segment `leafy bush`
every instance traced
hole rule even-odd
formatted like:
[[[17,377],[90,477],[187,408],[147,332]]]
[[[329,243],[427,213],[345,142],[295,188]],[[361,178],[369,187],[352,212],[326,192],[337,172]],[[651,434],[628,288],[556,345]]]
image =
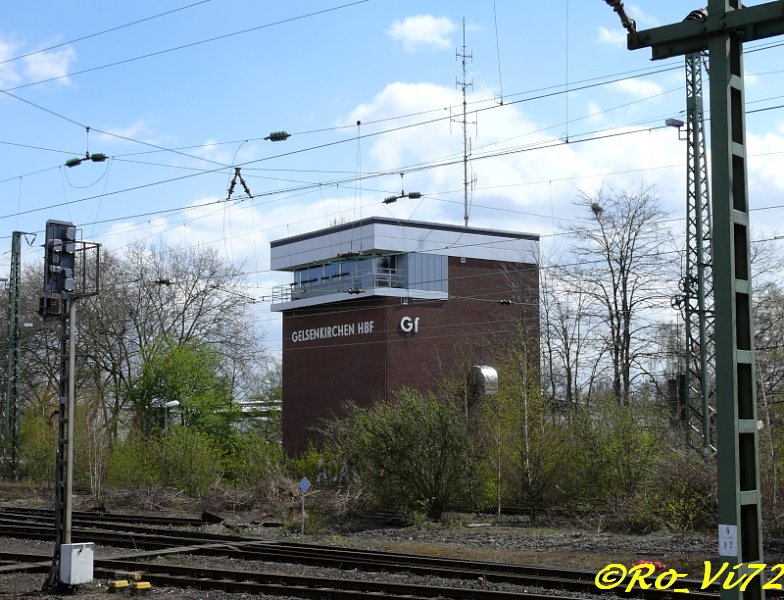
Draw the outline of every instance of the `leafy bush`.
[[[667,434],[667,417],[659,414],[656,407],[649,403],[642,402],[628,405],[621,405],[611,399],[607,401],[596,401],[592,408],[576,409],[570,414],[571,447],[569,451],[569,467],[562,482],[577,508],[585,509],[608,509],[628,499],[635,498],[638,491],[644,488],[655,471],[657,458],[663,450]]]
[[[378,501],[386,508],[425,512],[430,518],[438,519],[447,507],[464,487],[472,460],[472,446],[464,417],[451,403],[411,390],[401,390],[395,402],[381,402],[368,409],[354,407],[341,428],[342,433],[336,441],[335,450],[341,464],[353,466],[362,483],[368,486]]]
[[[655,509],[665,527],[681,531],[703,528],[714,528],[717,524],[717,497],[716,493],[717,477],[715,461],[706,461],[703,456],[691,450],[669,450],[660,454],[655,475],[652,479],[653,488],[660,491],[662,497]]]
[[[55,428],[41,412],[29,412],[22,419],[20,425],[19,460],[22,474],[26,475],[35,483],[50,486],[54,484],[56,461],[57,439],[57,433]]]
[[[170,429],[170,434],[161,440],[161,457],[160,462],[164,484],[176,487],[191,495],[200,495],[205,493],[214,485],[218,483],[223,471],[223,453],[218,444],[208,434],[185,427],[178,427]]]
[[[270,441],[260,432],[250,432],[241,436],[237,436],[231,441],[226,463],[227,474],[231,481],[239,487],[249,489],[259,489],[280,476],[283,462],[283,453],[280,445]]]
[[[357,473],[357,467],[354,463],[353,454],[346,442],[346,438],[350,437],[348,421],[336,421],[329,424],[325,432],[326,441],[319,446],[309,446],[308,450],[299,456],[289,459],[286,470],[291,478],[298,480],[305,476],[315,485],[322,489],[337,489],[347,487],[360,482]]]
[[[107,472],[107,480],[109,484],[116,487],[137,489],[142,488],[149,488],[161,484],[162,474],[159,461],[161,453],[161,443],[160,438],[145,439],[138,435],[132,435],[126,440],[115,442],[109,457]]]
[[[323,462],[322,453],[316,446],[312,445],[308,447],[307,451],[299,455],[288,460],[287,465],[287,471],[290,476],[295,479],[303,477],[307,477],[310,481],[315,481]]]

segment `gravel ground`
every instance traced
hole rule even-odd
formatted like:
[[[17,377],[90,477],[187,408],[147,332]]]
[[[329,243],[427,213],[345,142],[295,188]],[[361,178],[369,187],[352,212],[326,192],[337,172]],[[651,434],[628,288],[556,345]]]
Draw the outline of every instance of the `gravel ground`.
[[[342,535],[289,536],[277,529],[242,527],[240,533],[265,539],[283,539],[333,545],[525,564],[543,564],[597,569],[611,562],[620,562],[627,565],[639,558],[654,559],[700,578],[704,559],[717,559],[715,536],[660,534],[639,536],[592,532],[573,529],[552,529],[525,527],[496,527],[485,524],[472,524],[464,527],[448,527],[436,526],[420,528],[377,529]],[[242,561],[228,561],[213,557],[190,556],[177,558],[177,564],[189,564],[232,569],[314,575],[356,579],[378,579],[379,574],[272,563],[249,563]],[[0,599],[21,598],[37,598],[43,600],[63,597],[44,593],[40,589],[45,576],[41,574],[0,575]],[[235,600],[252,596],[213,591],[155,588],[146,595],[155,598]],[[0,538],[0,549],[51,554],[52,545],[45,542]],[[108,599],[117,600],[117,594],[107,594],[106,581],[97,581],[92,585],[79,587],[79,593],[96,600]],[[421,582],[439,586],[451,584],[436,578],[420,578],[405,574],[384,574],[384,580],[404,582]],[[765,556],[768,563],[784,562],[780,544],[774,544]],[[107,556],[128,551],[96,546],[97,556]],[[211,526],[208,530],[225,533],[227,526]],[[501,584],[494,585],[484,584],[485,589],[507,589]],[[236,530],[238,522],[229,526]]]

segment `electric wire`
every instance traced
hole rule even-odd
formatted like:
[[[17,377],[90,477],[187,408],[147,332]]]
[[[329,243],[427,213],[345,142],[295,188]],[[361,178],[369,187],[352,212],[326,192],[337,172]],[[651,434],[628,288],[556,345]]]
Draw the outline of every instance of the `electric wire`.
[[[189,47],[192,45],[203,43],[237,35],[258,29],[297,20],[324,13],[344,8],[369,1],[370,0],[360,0],[356,2],[315,12],[286,19],[254,28],[247,29],[222,36],[218,36],[192,44],[168,50],[169,51]],[[203,3],[203,2],[189,5],[180,9],[176,9],[172,11],[144,19],[138,22],[140,22],[168,14]],[[764,50],[781,44],[766,44],[759,47],[753,47],[748,50],[749,52]],[[648,69],[641,69],[629,72],[638,72],[648,74],[654,74],[658,72],[664,72],[660,69],[651,71],[649,67]],[[39,83],[43,83],[52,80],[48,79],[30,83],[21,87],[25,87],[29,85],[35,85]],[[135,59],[128,59],[131,60],[136,60],[159,54],[160,53],[155,53],[146,55],[142,57],[138,57]],[[85,37],[91,37],[95,35],[99,35],[113,30],[108,30],[105,32],[99,32]],[[9,88],[5,90],[0,90],[7,93],[19,88]],[[559,93],[569,93],[569,85],[567,81],[566,86],[566,90]],[[24,102],[30,102],[17,96],[13,95],[12,96]],[[133,23],[118,27],[120,28],[137,23],[137,21]],[[553,86],[550,88],[540,88],[543,89],[552,89],[556,87],[563,87],[561,86]],[[671,67],[665,70],[672,70],[680,67]],[[97,68],[105,68],[113,65],[107,65]],[[321,129],[313,131],[325,131],[329,129]],[[16,57],[8,60],[15,60],[21,57]],[[71,73],[70,75],[75,75],[81,72],[77,72],[75,73]],[[171,151],[169,149],[159,148],[163,150]],[[583,81],[591,81],[593,79],[582,80]],[[70,122],[77,124],[74,120]],[[52,112],[52,114],[57,115],[57,113]],[[62,77],[68,77],[69,75],[66,75]],[[576,88],[579,89],[587,89],[585,88]],[[402,118],[400,117],[391,117],[394,118]],[[61,118],[69,119],[61,116]],[[31,103],[34,107],[36,105]],[[205,2],[210,0],[204,0]],[[85,39],[84,37],[79,39]],[[116,135],[110,133],[110,135]],[[128,137],[123,139],[129,139]],[[132,141],[138,141],[137,139]],[[513,96],[517,94],[512,94]],[[108,133],[104,131],[103,133]],[[597,79],[599,78],[592,78]]]
[[[778,108],[776,107],[769,107],[765,109],[759,109],[762,110],[772,110],[774,108]],[[323,184],[319,184],[317,185],[321,185]]]
[[[321,10],[299,15],[225,34],[153,52],[138,56],[116,61],[106,64],[76,71],[63,75],[55,76],[7,88],[0,92],[7,93],[42,84],[111,68],[150,58],[161,56],[170,53],[206,44],[293,22],[363,4],[372,0],[355,0],[355,1]]]
[[[246,166],[251,164],[255,164],[262,161],[270,160],[273,158],[278,158],[305,151],[306,150],[310,150],[328,147],[340,143],[345,142],[350,140],[341,140],[343,141],[331,142],[309,148],[281,154],[271,157],[267,157],[253,161],[249,161],[241,165]],[[31,103],[38,108],[50,113],[77,125],[84,127],[83,125],[65,116],[35,104]],[[214,161],[208,161],[219,165],[222,169],[203,170],[193,175],[213,173],[229,166],[227,164]],[[762,112],[779,108],[781,108],[781,105],[773,107],[768,107],[764,109],[757,109],[752,111],[748,111],[747,114],[752,114],[758,112]],[[400,130],[399,128],[389,130],[385,130],[382,132],[376,132],[365,135],[369,136],[374,136]],[[143,142],[138,142],[146,145],[151,146],[163,151],[167,151],[170,149],[163,148],[156,145]],[[180,152],[175,150],[174,152],[199,160],[207,160]],[[395,169],[398,171],[404,171],[408,172],[412,170],[412,166]],[[166,179],[160,183],[168,183],[179,180],[182,178]],[[40,209],[40,210],[44,210],[56,207],[57,205],[51,205]],[[422,125],[433,122],[432,120],[429,121],[421,122],[415,125]],[[123,136],[117,136],[130,141],[139,141]],[[346,179],[338,180],[339,183],[345,183],[349,181],[347,177]],[[439,166],[447,166],[455,163],[447,163],[446,164],[442,164]],[[402,128],[408,128],[414,126],[414,125],[407,125]],[[109,133],[98,129],[94,130],[103,133]],[[323,185],[323,181],[313,185]],[[391,172],[385,172],[380,175],[387,175]],[[138,188],[129,188],[129,190],[140,189]],[[491,155],[494,156],[500,156],[504,154]],[[7,218],[7,216],[0,216],[0,218]],[[93,199],[91,198],[86,198],[85,200]],[[284,193],[288,190],[282,190]],[[338,182],[330,182],[334,184]],[[23,101],[27,102],[26,100],[22,99]],[[373,176],[372,174],[368,176]],[[148,186],[153,184],[148,184]]]
[[[210,162],[217,165],[228,168],[228,165],[207,159],[200,156],[195,156],[182,152],[177,149],[166,148],[151,143],[138,140],[112,132],[93,128],[95,131],[122,139],[142,144],[156,149],[160,151],[170,152],[182,155],[195,160]],[[8,93],[8,95],[18,100],[66,121],[80,127],[86,127],[85,125],[71,118],[54,111],[13,94]],[[572,91],[586,89],[600,85],[615,83],[632,77],[621,77],[577,88],[573,88]],[[519,100],[513,102],[513,104],[523,102],[549,97],[554,94],[548,94],[541,96],[536,96]],[[659,69],[645,74],[654,74],[664,72],[671,69]],[[421,124],[433,123],[439,119],[422,122]],[[494,108],[499,108],[496,106],[490,106],[481,110],[488,110]],[[568,85],[567,90],[553,93],[568,93]],[[313,149],[318,149],[325,146],[315,146]],[[395,119],[405,117],[392,117]],[[394,129],[385,131],[396,131]],[[551,88],[541,88],[544,89],[553,89]],[[450,117],[441,117],[445,119]],[[378,135],[376,133],[371,135]]]
[[[127,23],[97,32],[89,34],[73,39],[20,55],[5,59],[0,61],[0,65],[8,64],[15,61],[51,51],[66,46],[114,32],[176,13],[213,1],[211,0],[200,0],[200,1],[184,6]]]
[[[127,215],[111,219],[106,219],[98,223],[106,223],[135,218],[147,217],[170,213],[183,212],[221,203],[223,201],[216,201],[189,207],[182,207],[171,209],[153,211],[131,215]],[[485,208],[496,210],[502,210],[509,213],[533,216],[541,218],[548,218],[548,215],[540,215],[523,211],[516,211],[509,209],[502,209],[495,207],[481,206]],[[752,208],[751,210],[771,210],[783,207],[779,205]],[[668,165],[655,168],[673,168],[681,165]],[[432,197],[435,199],[444,202],[457,202]],[[520,185],[531,185],[537,182],[528,182]],[[683,220],[683,218],[670,219],[670,221]],[[276,226],[264,230],[268,230],[278,228]],[[566,235],[563,233],[557,233],[553,235]],[[551,237],[544,234],[542,237]],[[770,155],[776,153],[766,153]],[[573,178],[564,178],[567,179],[575,179]],[[84,224],[89,226],[89,223]]]

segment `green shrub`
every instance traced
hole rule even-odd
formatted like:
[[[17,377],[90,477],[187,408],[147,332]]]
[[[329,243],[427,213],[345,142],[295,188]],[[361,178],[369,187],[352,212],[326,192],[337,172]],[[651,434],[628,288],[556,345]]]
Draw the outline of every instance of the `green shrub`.
[[[37,412],[25,414],[20,425],[19,453],[20,469],[21,473],[37,484],[53,485],[55,476],[57,441],[57,431],[42,414]]]
[[[315,481],[320,469],[323,460],[321,452],[316,446],[310,445],[306,451],[298,456],[290,458],[287,464],[287,471],[290,476],[295,479],[307,476],[310,481]]]
[[[472,460],[472,444],[469,437],[465,418],[453,404],[412,390],[401,390],[394,402],[381,402],[368,409],[354,407],[342,426],[335,447],[337,464],[346,465],[350,472],[356,472],[362,484],[367,486],[384,508],[413,512],[423,511],[432,519],[438,519],[449,504],[465,489]]]
[[[229,451],[226,461],[227,474],[233,484],[239,487],[249,489],[258,489],[281,475],[283,460],[283,453],[281,445],[270,441],[262,434],[258,432],[251,432],[235,437],[231,442]]]
[[[716,494],[717,476],[715,462],[705,460],[703,456],[691,450],[677,450],[663,452],[660,456],[652,483],[654,489],[660,490],[662,498],[657,507],[657,511],[665,527],[679,531],[714,528],[717,524],[717,498]]]
[[[206,492],[219,481],[223,471],[223,454],[218,444],[208,434],[185,427],[171,428],[169,435],[161,440],[161,467],[164,485],[176,487],[191,495],[200,495]]]
[[[358,482],[356,467],[350,461],[350,452],[341,451],[342,443],[336,443],[336,435],[340,438],[345,432],[343,423],[332,423],[326,434],[328,441],[322,444],[321,447],[309,446],[308,450],[299,456],[289,459],[287,466],[287,471],[290,477],[298,481],[304,476],[308,478],[312,484],[322,489],[336,489],[346,487]]]
[[[145,439],[138,435],[131,435],[128,439],[115,443],[110,454],[107,469],[107,481],[111,486],[123,488],[148,488],[161,484],[162,474],[160,466],[161,445],[160,438]]]

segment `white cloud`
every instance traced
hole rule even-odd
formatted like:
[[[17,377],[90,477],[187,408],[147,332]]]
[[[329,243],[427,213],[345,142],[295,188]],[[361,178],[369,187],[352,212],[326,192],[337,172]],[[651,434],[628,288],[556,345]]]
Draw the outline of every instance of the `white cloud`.
[[[75,50],[71,47],[66,47],[51,51],[30,52],[24,48],[25,44],[12,37],[4,35],[0,37],[0,85],[3,89],[12,88],[26,82],[36,82],[53,79],[57,79],[61,84],[67,84],[71,81],[67,76],[71,65],[77,58]],[[27,54],[21,58],[16,57]]]
[[[608,29],[604,27],[599,27],[596,42],[602,44],[608,45],[619,48],[625,48],[626,44],[627,36],[625,31],[621,29]]]
[[[636,79],[628,79],[615,82],[610,87],[618,91],[626,93],[636,98],[648,98],[659,95],[663,93],[663,88],[658,84],[654,82],[635,78]]]
[[[140,141],[144,143],[172,147],[177,146],[178,140],[172,136],[168,135],[160,135],[152,126],[142,119],[137,119],[125,126],[113,127],[106,129],[106,133],[101,133],[96,135],[96,140],[105,143],[131,143],[135,144]]]
[[[448,49],[452,46],[449,36],[457,27],[447,16],[437,18],[430,15],[418,15],[413,17],[406,17],[403,21],[395,20],[386,33],[392,38],[402,42],[405,50],[409,52],[415,52],[421,48]]]
[[[784,149],[784,127],[779,127],[779,133],[768,132],[761,136],[748,133],[749,156],[748,161],[748,172],[750,192],[750,196],[756,196],[755,192],[775,190],[776,194],[772,194],[773,198],[780,198],[784,191],[784,172],[781,168],[781,162]],[[762,202],[753,202],[758,206],[769,202],[773,199],[770,197]],[[777,199],[776,204],[780,203]]]
[[[629,16],[634,19],[639,29],[645,28],[656,27],[660,25],[660,21],[656,17],[646,14],[639,5],[633,4],[629,4],[627,8]]]
[[[47,52],[38,52],[24,58],[25,72],[26,76],[32,81],[40,81],[55,78],[59,78],[60,83],[69,83],[70,81],[67,77],[70,66],[76,59],[76,53],[74,49],[70,47]]]
[[[326,227],[344,218],[349,221],[374,215],[462,225],[463,211],[462,131],[446,116],[443,120],[374,137],[363,148],[363,171],[395,171],[392,175],[362,182],[363,191],[344,186],[331,192],[316,190],[306,197],[269,199],[255,206],[248,202],[214,204],[218,197],[199,198],[185,214],[131,224],[115,225],[106,237],[114,247],[135,238],[164,239],[171,245],[211,244],[227,259],[245,266],[249,295],[268,297],[276,286],[285,286],[291,281],[290,274],[269,272],[269,241]],[[584,143],[561,143],[557,134],[533,133],[542,128],[517,107],[505,106],[478,114],[478,138],[472,126],[473,159],[469,168],[479,181],[471,196],[470,226],[544,234],[542,245],[567,244],[562,229],[586,217],[574,204],[579,191],[591,193],[606,184],[620,190],[654,185],[663,208],[674,218],[685,214],[685,146],[670,129],[622,135],[633,128],[607,130],[603,135],[622,134]],[[460,104],[462,98],[455,89],[431,84],[397,83],[387,86],[374,97],[344,117],[343,122],[354,123]],[[784,149],[784,134],[771,132],[763,137],[750,136],[749,178],[755,207],[773,203],[784,191],[784,184],[778,164]],[[258,324],[273,351],[280,348],[280,317],[264,303],[258,305]],[[398,192],[402,187],[425,194],[422,200],[402,200],[390,205],[382,205],[384,195]],[[398,173],[404,166],[454,161],[452,165],[405,173],[402,183]],[[488,90],[477,90],[469,102],[488,97]],[[676,237],[685,229],[682,221],[671,224]],[[590,103],[588,113],[595,114],[600,107]],[[498,156],[485,160],[480,157],[493,153]],[[215,150],[208,142],[204,150]]]
[[[606,118],[603,113],[604,113],[603,109],[594,101],[590,101],[588,104],[586,113],[587,115],[585,120],[587,124],[597,125],[605,122]]]
[[[123,137],[135,139],[151,135],[152,130],[142,119],[137,119],[130,124],[124,127],[116,127],[108,129],[106,134],[102,134],[102,138],[107,140],[111,139],[116,141],[117,137]]]
[[[245,266],[251,296],[268,296],[275,287],[290,283],[290,274],[269,272],[269,241],[323,228],[343,219],[350,221],[373,215],[454,224],[463,223],[463,132],[442,107],[460,106],[463,100],[457,89],[433,84],[397,82],[389,85],[340,120],[347,125],[363,120],[363,134],[434,119],[432,114],[384,125],[370,126],[370,121],[436,109],[437,121],[366,138],[362,146],[362,172],[392,172],[387,176],[366,180],[355,188],[349,183],[328,189],[315,189],[306,196],[272,196],[256,203],[224,203],[193,207],[184,214],[113,227],[111,234],[103,237],[117,243],[137,236],[163,239],[174,245],[212,244],[229,260]],[[472,155],[470,171],[479,180],[471,195],[470,226],[541,233],[543,246],[567,242],[562,229],[586,217],[573,203],[580,191],[593,192],[605,184],[621,191],[654,185],[663,207],[672,217],[684,217],[686,201],[685,146],[669,128],[628,134],[633,128],[605,130],[601,135],[614,137],[580,143],[578,138],[563,144],[559,129],[548,133],[518,106],[479,105],[493,108],[471,117]],[[784,129],[758,137],[749,134],[749,177],[754,206],[775,204],[784,191],[779,162],[784,149]],[[270,314],[267,304],[259,304],[259,322],[272,349],[280,348],[279,314]],[[406,192],[417,191],[425,195],[421,200],[402,199],[387,206],[380,201],[387,195],[400,192],[402,186]],[[479,89],[468,97],[470,104],[493,95],[487,89]],[[593,119],[602,118],[599,105],[590,102],[586,112]],[[221,147],[206,141],[202,149],[211,157]],[[191,205],[213,203],[221,193],[218,189],[212,198],[200,198]],[[671,224],[677,236],[686,229],[682,221]],[[252,190],[259,184],[245,172]],[[454,163],[432,168],[426,168],[437,163]],[[406,168],[414,165],[425,166],[420,170]],[[776,219],[771,210],[764,217]]]
[[[4,62],[4,64],[0,64],[0,87],[5,88],[15,86],[21,81],[21,77],[16,70],[14,62]],[[4,39],[0,39],[0,62],[7,61],[15,56],[19,47],[15,42]]]

